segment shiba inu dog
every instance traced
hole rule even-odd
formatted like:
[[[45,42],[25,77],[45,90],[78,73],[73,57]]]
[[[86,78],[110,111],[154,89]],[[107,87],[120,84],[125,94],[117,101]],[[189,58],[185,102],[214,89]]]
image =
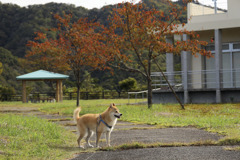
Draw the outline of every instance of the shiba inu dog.
[[[99,140],[102,134],[102,133],[106,133],[106,138],[107,146],[110,146],[110,135],[117,121],[117,119],[121,117],[122,115],[119,111],[119,110],[113,102],[103,113],[99,114],[86,114],[80,117],[79,116],[79,112],[81,111],[81,107],[79,107],[74,110],[73,117],[74,120],[77,124],[77,129],[79,133],[79,138],[77,139],[78,145],[81,148],[85,148],[80,144],[82,139],[82,138],[86,137],[87,148],[88,147],[92,147],[94,146],[90,144],[89,140],[95,131],[96,135],[96,147],[99,147]]]

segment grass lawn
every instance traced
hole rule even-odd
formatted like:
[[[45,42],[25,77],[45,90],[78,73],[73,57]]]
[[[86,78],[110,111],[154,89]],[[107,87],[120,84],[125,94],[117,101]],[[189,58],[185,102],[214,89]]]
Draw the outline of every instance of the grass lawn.
[[[123,115],[120,120],[133,122],[151,124],[157,127],[175,127],[192,126],[212,132],[216,132],[226,136],[226,137],[218,142],[219,145],[233,145],[240,144],[240,104],[190,104],[185,106],[186,110],[181,110],[179,105],[173,104],[155,105],[149,110],[146,105],[126,105],[129,100],[120,99],[118,100],[81,100],[80,103],[82,107],[82,110],[80,114],[91,113],[101,113],[113,102],[117,105]],[[76,135],[63,129],[62,127],[44,120],[33,117],[28,117],[18,116],[11,114],[2,114],[0,116],[0,158],[19,159],[65,159],[74,153],[79,152],[76,146]],[[76,107],[76,101],[63,101],[63,103],[22,104],[21,102],[16,102],[0,103],[0,107],[23,107],[21,106],[37,107],[42,111],[48,113],[58,113],[64,115],[72,115],[73,111]],[[130,103],[134,103],[136,101],[132,99]]]
[[[0,114],[0,159],[16,159],[23,160],[27,159],[31,160],[40,159],[64,159],[70,158],[73,154],[77,150],[75,142],[76,142],[76,138],[74,134],[70,132],[67,132],[64,128],[53,123],[51,123],[44,119],[40,119],[36,117],[30,116],[24,116],[9,114]]]
[[[160,127],[176,127],[193,126],[199,128],[204,129],[211,132],[216,132],[227,137],[219,143],[226,144],[240,144],[240,104],[191,104],[185,105],[185,110],[181,110],[179,104],[156,104],[149,110],[146,105],[125,105],[124,102],[127,103],[127,100],[82,100],[81,103],[82,108],[81,115],[88,113],[101,113],[113,102],[121,105],[117,105],[123,115],[120,120],[126,121],[156,125]],[[75,108],[75,101],[65,101],[60,104],[48,104],[41,107],[40,110],[49,113],[59,113],[65,115],[72,115]]]

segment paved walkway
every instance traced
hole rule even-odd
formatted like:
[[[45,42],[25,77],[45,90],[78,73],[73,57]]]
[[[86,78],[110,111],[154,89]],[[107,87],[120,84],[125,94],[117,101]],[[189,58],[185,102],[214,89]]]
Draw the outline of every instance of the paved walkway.
[[[222,148],[223,147],[215,146],[211,146],[203,147],[205,146],[201,147],[162,147],[158,148],[136,149],[127,150],[115,151],[99,152],[91,153],[84,153],[77,156],[76,158],[72,159],[73,160],[239,160],[240,158],[240,152],[232,151],[227,151]]]
[[[114,151],[100,151],[92,153],[82,153],[76,156],[73,160],[127,160],[129,159],[134,160],[153,160],[157,159],[172,160],[209,160],[207,159],[216,160],[240,160],[240,151],[228,151],[224,149],[224,146],[201,146],[197,147],[160,147],[156,148],[134,149]],[[189,143],[209,141],[217,141],[222,137],[217,134],[194,128],[171,128],[157,129],[150,125],[145,125],[119,121],[111,135],[111,146],[117,146],[122,144],[138,142],[147,144],[160,143]],[[19,113],[25,115],[34,115],[43,118],[51,120],[55,123],[62,125],[68,130],[75,131],[77,127],[73,126],[72,117],[67,116],[53,115],[46,115],[33,108],[0,108],[0,112],[12,112]],[[103,147],[106,146],[105,137],[106,136],[102,136],[103,141],[99,145]],[[91,140],[92,143],[95,144],[95,136],[93,136]]]

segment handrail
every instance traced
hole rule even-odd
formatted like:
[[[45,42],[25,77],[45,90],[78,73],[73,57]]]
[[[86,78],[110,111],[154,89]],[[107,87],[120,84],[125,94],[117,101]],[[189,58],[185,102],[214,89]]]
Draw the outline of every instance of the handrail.
[[[188,76],[188,88],[190,89],[199,88],[197,89],[206,88],[215,88],[216,80],[216,70],[191,70],[187,72]],[[240,88],[240,68],[236,68],[234,69],[223,69],[219,71],[221,75],[220,81],[222,89],[223,88]],[[167,86],[167,84],[160,72],[152,72],[151,76],[152,78],[152,85],[154,88]],[[181,71],[176,71],[174,72],[164,72],[165,76],[167,77],[171,77],[171,84],[173,84],[173,86],[177,84],[182,84],[182,78],[183,72]]]

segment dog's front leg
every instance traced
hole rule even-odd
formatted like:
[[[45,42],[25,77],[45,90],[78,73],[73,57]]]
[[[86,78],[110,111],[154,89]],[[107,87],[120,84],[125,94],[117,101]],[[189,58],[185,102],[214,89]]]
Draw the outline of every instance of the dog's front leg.
[[[106,133],[106,138],[107,146],[110,147],[110,133],[112,132],[108,131]]]
[[[102,132],[97,132],[96,135],[97,133],[96,140],[96,147],[99,148],[99,142]]]

